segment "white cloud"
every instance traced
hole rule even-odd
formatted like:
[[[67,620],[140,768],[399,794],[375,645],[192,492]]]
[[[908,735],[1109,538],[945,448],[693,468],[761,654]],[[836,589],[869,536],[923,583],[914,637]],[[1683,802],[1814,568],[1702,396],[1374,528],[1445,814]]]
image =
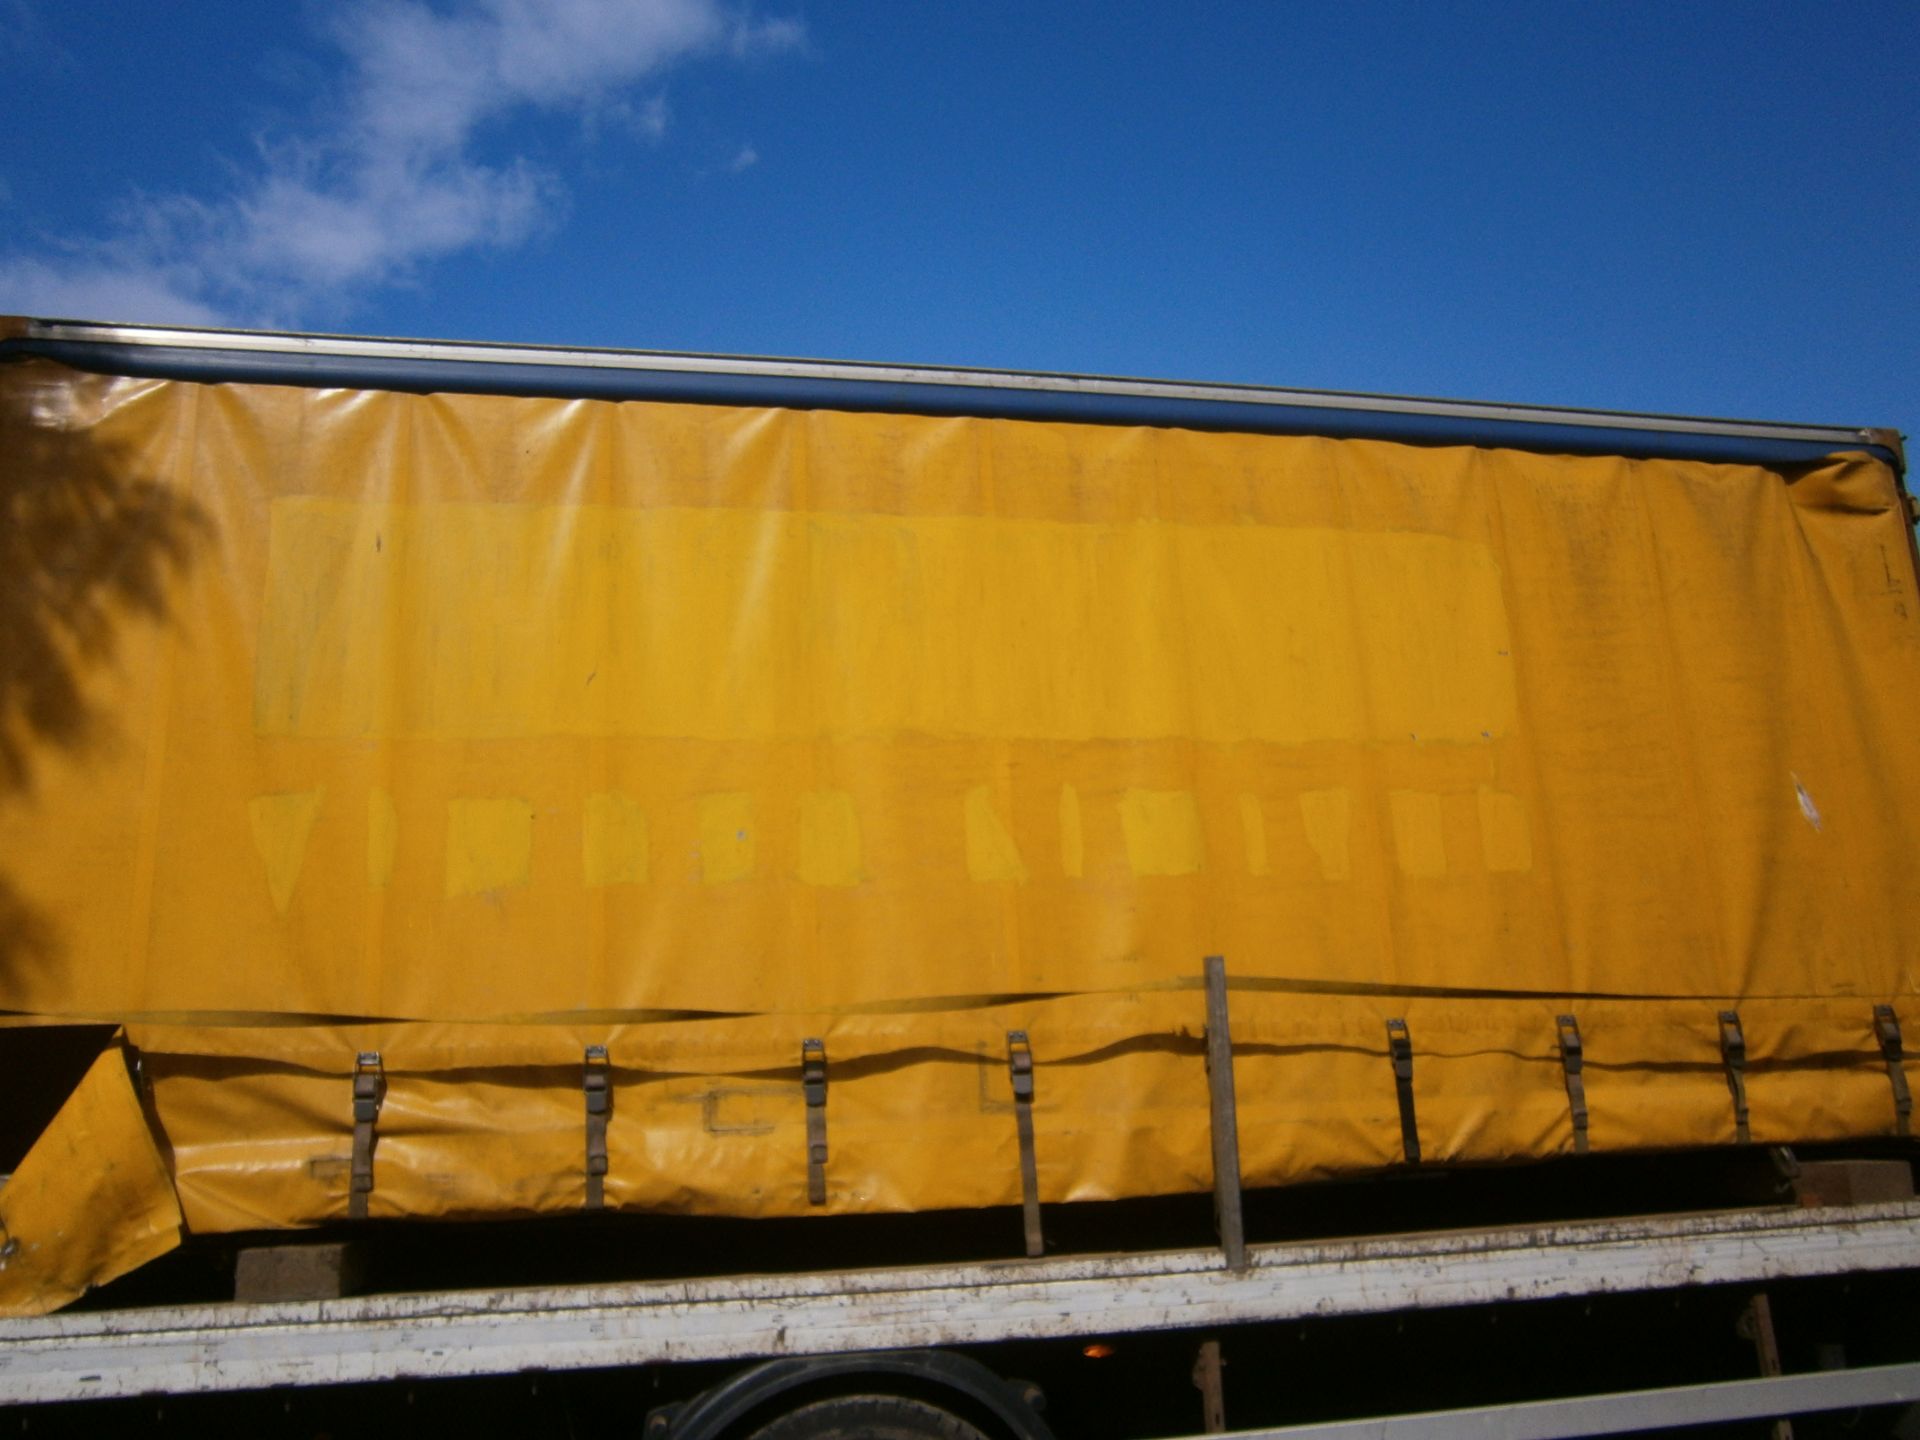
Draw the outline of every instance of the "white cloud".
[[[758,152],[752,144],[746,144],[737,152],[728,164],[728,172],[737,174],[757,164],[759,160]]]
[[[743,59],[802,50],[806,33],[797,20],[743,18],[715,0],[471,0],[450,9],[415,0],[360,0],[332,11],[327,36],[347,58],[346,78],[323,123],[295,142],[265,146],[229,193],[209,201],[184,195],[135,201],[112,237],[52,254],[0,254],[0,311],[151,321],[208,322],[217,316],[287,324],[303,311],[408,278],[420,265],[461,250],[521,244],[566,207],[564,185],[524,160],[486,164],[473,155],[474,136],[489,122],[524,108],[625,116],[632,133],[657,143],[670,120],[664,96],[656,94],[635,108],[622,92],[654,80],[673,66],[705,55]],[[742,170],[759,159],[748,145],[730,167]]]
[[[199,325],[218,324],[225,316],[190,296],[193,276],[168,273],[165,268],[143,258],[131,257],[117,263],[111,260],[63,259],[49,263],[25,257],[0,257],[0,310],[69,319],[100,318],[135,319],[149,323]]]

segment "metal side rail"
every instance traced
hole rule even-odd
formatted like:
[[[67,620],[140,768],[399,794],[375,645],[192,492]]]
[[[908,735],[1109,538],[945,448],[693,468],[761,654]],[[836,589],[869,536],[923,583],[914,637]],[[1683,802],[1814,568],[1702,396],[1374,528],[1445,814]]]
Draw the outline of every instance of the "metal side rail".
[[[1218,1249],[953,1266],[531,1289],[459,1291],[307,1302],[82,1313],[0,1322],[0,1400],[17,1403],[772,1357],[1162,1330],[1920,1268],[1920,1201],[1835,1210],[1765,1210],[1255,1246],[1244,1270],[1228,1270]]]
[[[1232,1432],[1224,1440],[1445,1440],[1562,1440],[1797,1415],[1920,1401],[1920,1362],[1509,1404],[1504,1405]]]

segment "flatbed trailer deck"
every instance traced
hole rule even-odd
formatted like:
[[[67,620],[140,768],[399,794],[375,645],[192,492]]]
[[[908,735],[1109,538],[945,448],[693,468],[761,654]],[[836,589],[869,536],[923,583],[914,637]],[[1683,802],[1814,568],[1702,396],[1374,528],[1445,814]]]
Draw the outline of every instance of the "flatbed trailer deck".
[[[1837,1209],[1777,1208],[1249,1246],[1245,1267],[1231,1268],[1219,1249],[962,1265],[550,1288],[490,1289],[263,1304],[211,1304],[144,1310],[85,1312],[0,1322],[0,1394],[13,1404],[673,1364],[934,1349],[1005,1341],[1177,1330],[1212,1331],[1244,1324],[1920,1269],[1920,1201]],[[1920,1377],[1909,1364],[1847,1381],[1841,1404],[1902,1399]],[[1728,1391],[1729,1404],[1752,1406],[1750,1392]],[[1700,1406],[1695,1386],[1676,1404]]]

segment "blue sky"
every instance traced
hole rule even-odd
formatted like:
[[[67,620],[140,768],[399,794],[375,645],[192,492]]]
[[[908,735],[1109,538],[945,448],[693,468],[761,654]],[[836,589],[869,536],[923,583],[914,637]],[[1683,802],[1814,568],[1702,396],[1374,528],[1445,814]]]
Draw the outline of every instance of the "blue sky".
[[[1012,366],[1920,427],[1920,134],[1911,93],[1920,58],[1920,5],[1626,4],[835,4],[790,0],[338,0],[321,3],[0,0],[0,311],[508,340]]]

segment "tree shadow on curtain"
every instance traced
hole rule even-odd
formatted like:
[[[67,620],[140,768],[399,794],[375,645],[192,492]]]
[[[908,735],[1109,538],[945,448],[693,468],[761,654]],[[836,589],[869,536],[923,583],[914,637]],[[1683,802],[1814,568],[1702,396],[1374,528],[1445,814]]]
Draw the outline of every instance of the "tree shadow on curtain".
[[[141,718],[109,715],[90,696],[93,678],[114,663],[129,628],[167,623],[171,593],[213,533],[204,508],[149,472],[128,448],[67,420],[72,374],[55,367],[29,363],[0,372],[0,810],[34,803],[38,779],[49,762],[76,763],[107,754]],[[59,917],[45,913],[5,874],[6,856],[0,854],[0,983],[20,981],[28,969],[56,965],[62,952]]]

